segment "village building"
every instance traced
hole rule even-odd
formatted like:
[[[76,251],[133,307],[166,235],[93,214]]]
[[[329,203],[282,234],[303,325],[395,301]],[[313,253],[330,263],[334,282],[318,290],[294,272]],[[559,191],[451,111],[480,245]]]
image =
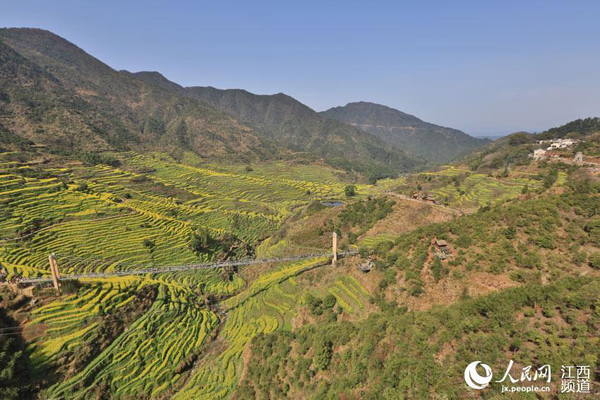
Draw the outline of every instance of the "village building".
[[[367,261],[366,259],[366,262],[359,264],[358,269],[362,272],[367,273],[371,271],[374,267],[374,262],[373,257],[369,257]]]
[[[583,153],[581,152],[577,152],[574,157],[573,161],[577,163],[583,163],[584,159],[583,158]]]
[[[540,160],[544,160],[546,157],[546,150],[542,149],[535,149],[533,152],[533,160],[539,161]]]
[[[452,252],[446,240],[435,239],[433,243],[435,250],[435,254],[439,259],[444,260],[452,256]]]
[[[547,150],[561,149],[565,149],[570,147],[574,145],[577,141],[573,139],[556,139],[551,142],[551,143]]]

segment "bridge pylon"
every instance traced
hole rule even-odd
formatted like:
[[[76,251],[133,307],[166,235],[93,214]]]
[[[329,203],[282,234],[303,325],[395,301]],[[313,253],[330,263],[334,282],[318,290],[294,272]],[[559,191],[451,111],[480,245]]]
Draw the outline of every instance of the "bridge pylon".
[[[338,259],[337,246],[337,233],[335,232],[333,232],[332,237],[332,266],[335,267],[337,263]]]
[[[57,295],[61,295],[60,288],[59,280],[60,278],[60,273],[58,268],[58,264],[54,253],[53,253],[49,255],[50,272],[51,270],[53,284],[56,291]]]

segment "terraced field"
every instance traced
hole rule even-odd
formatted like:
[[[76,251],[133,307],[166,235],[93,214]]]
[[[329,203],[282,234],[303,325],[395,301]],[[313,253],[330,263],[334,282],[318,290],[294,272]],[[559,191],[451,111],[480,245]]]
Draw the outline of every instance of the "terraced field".
[[[425,172],[418,175],[422,177],[439,178],[465,177],[458,186],[451,182],[431,189],[426,188],[431,184],[425,183],[422,190],[432,195],[441,202],[446,203],[451,207],[464,209],[475,208],[485,205],[499,203],[517,197],[526,186],[530,190],[535,190],[541,188],[541,181],[535,179],[536,174],[519,171],[511,171],[508,178],[497,178],[479,173],[474,173],[470,170],[453,166],[445,166],[441,170]],[[395,179],[385,179],[377,182],[376,186],[367,190],[372,194],[395,190],[407,184],[407,177],[400,177]],[[559,173],[559,183],[565,178]]]
[[[344,311],[350,314],[358,313],[364,310],[367,300],[368,302],[369,294],[353,276],[341,276],[328,290],[336,299],[337,302]]]
[[[231,234],[253,247],[274,232],[295,209],[311,201],[341,197],[345,185],[337,181],[336,171],[305,166],[276,165],[236,166],[207,165],[189,155],[180,164],[164,154],[119,154],[121,167],[71,165],[58,167],[14,161],[12,154],[0,154],[0,264],[9,271],[9,279],[18,274],[27,277],[48,275],[48,254],[56,252],[61,273],[109,271],[154,266],[178,265],[213,260],[214,254],[193,252],[190,246],[191,233],[201,228],[215,235]],[[248,284],[237,274],[226,280],[219,270],[89,280],[76,294],[62,296],[34,311],[25,330],[35,335],[31,343],[32,361],[41,368],[47,368],[96,338],[107,315],[118,315],[135,300],[133,295],[149,285],[156,288],[158,295],[147,311],[130,325],[87,365],[45,392],[47,398],[91,398],[99,387],[109,391],[117,398],[135,398],[145,394],[155,397],[168,396],[179,391],[182,398],[216,398],[231,393],[240,377],[242,351],[256,334],[290,328],[305,290],[294,284],[293,277],[326,261],[316,258],[309,261],[290,263],[268,271]],[[224,351],[201,361],[193,372],[181,367],[203,351],[206,343],[224,320],[219,337],[226,346]],[[230,298],[220,303],[219,308],[228,312],[226,317],[206,307],[206,296]],[[336,286],[341,299],[351,302],[354,287]]]
[[[448,200],[453,206],[465,208],[501,202],[517,196],[522,192],[523,188],[531,182],[524,180],[514,180],[508,182],[493,180],[482,174],[474,174],[469,176],[463,181],[459,187],[453,185],[449,185],[432,191],[433,195],[439,198]]]
[[[372,249],[376,248],[379,244],[383,243],[388,242],[394,243],[398,236],[390,234],[385,233],[377,235],[373,236],[369,236],[364,238],[360,240],[360,246],[368,249]]]
[[[293,277],[327,261],[323,258],[297,263],[290,263],[262,275],[243,292],[225,301],[222,306],[229,308],[226,322],[220,334],[224,348],[207,360],[202,362],[197,372],[177,395],[175,399],[217,399],[226,398],[235,390],[243,370],[243,353],[252,338],[258,334],[271,332],[282,329],[291,329],[291,320],[296,315],[306,293],[311,291],[320,294],[333,293],[341,307],[350,314],[361,310],[368,298],[368,293],[353,277],[341,276],[332,287],[314,290],[314,286],[300,286]]]
[[[123,167],[73,165],[68,168],[41,168],[10,161],[0,162],[0,202],[3,214],[0,225],[0,261],[10,272],[28,276],[47,274],[47,256],[51,251],[72,259],[81,257],[82,261],[60,265],[63,272],[127,269],[140,265],[172,265],[211,260],[211,254],[196,255],[188,246],[192,230],[205,229],[216,235],[230,233],[252,245],[272,233],[294,209],[313,199],[339,197],[344,185],[331,181],[319,181],[323,176],[332,177],[331,172],[316,173],[315,168],[295,170],[281,176],[267,176],[275,171],[263,166],[263,172],[234,172],[176,163],[166,155],[154,154],[146,155],[122,154]]]
[[[451,206],[464,209],[478,207],[484,205],[499,203],[516,197],[521,194],[526,185],[531,190],[535,190],[541,186],[541,182],[530,178],[526,175],[515,173],[516,177],[499,179],[457,168],[450,167],[438,172],[428,172],[423,175],[442,176],[455,176],[463,174],[469,174],[458,186],[451,184],[430,191],[438,199],[448,202]]]
[[[195,296],[175,285],[161,284],[159,288],[159,296],[146,314],[135,322],[132,326],[80,372],[72,378],[53,387],[48,393],[49,397],[62,398],[87,398],[97,384],[104,383],[109,384],[111,393],[118,397],[127,395],[132,396],[147,394],[154,396],[172,387],[182,376],[175,371],[179,363],[195,351],[201,348],[208,335],[218,323],[218,317],[214,313],[195,304]]]
[[[35,276],[48,275],[48,254],[55,252],[62,273],[109,271],[188,264],[214,260],[215,253],[193,251],[190,243],[193,233],[202,230],[215,236],[230,235],[256,249],[258,257],[286,255],[291,249],[285,239],[272,246],[269,238],[296,209],[314,201],[343,198],[344,186],[333,169],[283,164],[235,165],[210,165],[189,154],[179,163],[165,154],[116,154],[121,162],[120,167],[72,165],[56,167],[13,161],[13,155],[0,155],[0,264],[12,275]],[[86,364],[43,393],[48,398],[91,398],[102,390],[116,398],[173,397],[184,399],[219,399],[233,394],[244,371],[244,352],[255,335],[293,328],[308,292],[321,298],[331,294],[348,319],[366,316],[371,303],[369,294],[353,276],[337,272],[318,284],[301,275],[324,263],[328,259],[313,259],[266,268],[246,282],[237,273],[227,277],[219,271],[201,271],[89,280],[76,294],[62,296],[32,312],[26,328],[34,337],[30,345],[33,362],[43,371],[104,334],[106,316],[119,316],[135,301],[135,294],[150,286],[158,294],[154,301]],[[459,187],[441,187],[436,194],[459,204],[481,203],[518,194],[531,181],[527,178],[498,182],[486,176],[470,174]],[[396,237],[384,234],[363,239],[361,246],[372,247]],[[375,187],[359,186],[361,195],[382,190],[404,179],[400,178]],[[443,174],[464,173],[448,169]]]

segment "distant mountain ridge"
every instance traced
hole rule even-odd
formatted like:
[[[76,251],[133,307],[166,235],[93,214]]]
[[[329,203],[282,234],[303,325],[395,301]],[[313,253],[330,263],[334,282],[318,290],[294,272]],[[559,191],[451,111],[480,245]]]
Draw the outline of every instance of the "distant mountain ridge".
[[[2,133],[0,141],[12,140],[16,137],[46,145],[53,151],[65,154],[94,151],[120,150],[159,150],[173,153],[190,150],[202,156],[244,162],[255,160],[297,160],[305,162],[324,162],[337,168],[355,172],[373,179],[412,169],[423,164],[421,160],[387,144],[374,136],[342,123],[325,119],[305,105],[286,95],[258,96],[242,90],[222,91],[212,88],[184,88],[154,72],[133,73],[114,70],[72,43],[48,31],[29,28],[2,28],[0,32],[0,121]]]
[[[263,135],[267,139],[285,146],[295,153],[302,153],[310,157],[323,158],[328,164],[341,169],[354,169],[371,177],[380,177],[386,175],[391,169],[400,170],[411,169],[423,163],[418,157],[409,155],[401,149],[389,145],[374,135],[338,121],[325,118],[315,111],[291,97],[282,93],[271,95],[257,95],[241,89],[219,89],[212,87],[183,87],[170,81],[157,72],[142,71],[131,75],[158,86],[203,102],[234,117]]]
[[[56,151],[68,154],[83,151],[101,151],[108,150],[187,149],[208,157],[228,157],[235,154],[239,158],[249,159],[272,156],[277,150],[247,127],[230,116],[203,103],[148,84],[141,80],[116,71],[66,40],[50,32],[38,29],[20,28],[16,29],[0,29],[0,98],[4,99],[0,104],[1,123],[7,129],[25,139],[49,146]]]
[[[459,130],[440,126],[426,122],[414,116],[386,106],[368,102],[354,102],[342,107],[335,107],[320,113],[322,116],[349,124],[374,135],[389,143],[413,152],[431,161],[447,161],[461,154],[478,148],[490,142],[490,140],[472,137]]]

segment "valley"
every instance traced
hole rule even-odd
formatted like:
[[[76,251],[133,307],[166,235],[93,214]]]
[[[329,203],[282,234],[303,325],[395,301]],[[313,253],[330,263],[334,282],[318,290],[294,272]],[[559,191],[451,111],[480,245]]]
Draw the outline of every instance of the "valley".
[[[182,85],[155,71],[115,69],[71,42],[47,30],[32,28],[0,28],[0,399],[410,399],[501,398],[507,386],[487,371],[508,364],[524,371],[515,390],[529,371],[552,370],[546,389],[557,399],[585,398],[565,391],[558,377],[565,366],[585,366],[592,370],[576,392],[600,396],[600,117],[574,120],[538,133],[518,132],[493,141],[473,137],[460,130],[430,123],[392,107],[360,100],[319,112],[286,93],[258,94],[246,90]],[[438,106],[428,111],[433,121],[444,114]],[[410,96],[391,86],[398,103]],[[238,53],[229,66],[239,68]],[[213,56],[201,63],[208,68]]]
[[[564,221],[561,213],[598,206],[569,194],[573,171],[566,167],[549,189],[543,187],[544,166],[515,167],[508,176],[473,172],[463,166],[448,166],[432,171],[379,181],[376,185],[358,184],[353,195],[346,194],[348,174],[323,166],[288,163],[212,164],[185,152],[180,162],[165,153],[110,153],[101,163],[74,161],[58,164],[49,156],[3,152],[1,168],[3,217],[0,263],[8,273],[5,280],[49,276],[48,254],[55,253],[63,274],[155,268],[249,257],[266,258],[331,251],[331,232],[338,232],[340,251],[355,250],[375,258],[375,269],[367,274],[359,271],[360,257],[351,256],[332,268],[328,257],[288,263],[241,266],[235,271],[210,270],[64,281],[63,295],[56,297],[51,286],[35,288],[31,295],[42,302],[10,313],[29,341],[28,350],[34,376],[56,368],[57,383],[46,382],[45,394],[52,397],[84,398],[110,392],[119,397],[225,398],[246,393],[249,377],[254,375],[255,348],[265,336],[277,332],[302,332],[314,325],[356,323],[390,311],[390,307],[419,312],[535,282],[551,283],[569,276],[597,277],[597,270],[581,264],[575,269],[563,267],[575,261],[556,250],[587,235],[582,229],[586,222],[570,217]],[[439,237],[451,242],[452,258],[438,262],[430,242]],[[425,191],[442,200],[442,204],[413,199],[411,192]],[[511,226],[525,227],[510,233],[510,238],[528,237],[517,251],[507,240]],[[593,245],[585,244],[578,251],[593,254]],[[319,388],[319,379],[308,378],[308,387]],[[538,232],[532,223],[543,223],[548,233]],[[551,239],[556,226],[566,231]],[[328,201],[336,202],[337,207],[323,206]]]

